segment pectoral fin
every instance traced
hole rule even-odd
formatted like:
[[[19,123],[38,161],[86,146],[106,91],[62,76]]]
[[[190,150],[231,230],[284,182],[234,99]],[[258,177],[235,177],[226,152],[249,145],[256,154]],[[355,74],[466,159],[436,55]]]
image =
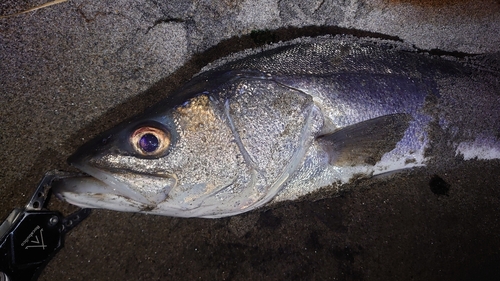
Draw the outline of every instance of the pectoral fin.
[[[400,113],[387,115],[368,120],[348,126],[330,134],[319,136],[317,140],[329,156],[329,161],[331,165],[342,166],[352,166],[362,164],[366,164],[373,165],[380,160],[384,154],[394,149],[396,145],[402,138],[409,125],[412,118],[409,114]]]

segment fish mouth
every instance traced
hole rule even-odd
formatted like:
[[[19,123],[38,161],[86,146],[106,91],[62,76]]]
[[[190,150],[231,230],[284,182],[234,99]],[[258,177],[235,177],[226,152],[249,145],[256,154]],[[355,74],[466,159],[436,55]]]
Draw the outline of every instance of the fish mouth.
[[[123,182],[119,181],[110,173],[90,166],[73,164],[79,169],[88,175],[77,174],[62,177],[53,181],[52,186],[52,190],[55,196],[61,200],[83,208],[104,208],[118,211],[135,212],[156,208],[156,204]]]
[[[148,203],[136,200],[139,198],[131,198],[122,194],[122,192],[110,193],[110,186],[90,176],[80,176],[76,177],[68,177],[54,181],[52,185],[52,189],[56,197],[65,202],[84,208],[104,208],[119,211],[134,212],[154,208]]]

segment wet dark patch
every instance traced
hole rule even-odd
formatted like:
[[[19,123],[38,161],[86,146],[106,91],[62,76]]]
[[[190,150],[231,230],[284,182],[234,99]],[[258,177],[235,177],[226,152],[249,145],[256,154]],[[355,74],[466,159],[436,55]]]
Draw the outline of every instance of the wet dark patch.
[[[343,247],[336,247],[330,250],[332,254],[339,261],[338,270],[342,272],[350,277],[350,278],[346,280],[362,280],[363,278],[361,273],[354,268],[355,257],[361,254],[361,249],[353,249],[351,246],[347,245]]]
[[[448,183],[443,179],[437,175],[433,175],[430,180],[429,182],[429,186],[432,192],[437,195],[444,195],[448,196],[448,195],[451,185]]]
[[[343,224],[342,209],[343,205],[341,204],[342,200],[340,200],[335,204],[331,204],[326,200],[323,200],[315,202],[305,202],[304,205],[308,204],[308,208],[304,208],[305,210],[304,215],[308,214],[307,210],[320,222],[333,231],[343,233],[347,232],[347,227]]]
[[[342,248],[337,247],[332,249],[331,251],[333,255],[337,258],[341,260],[348,261],[352,263],[354,260],[355,256],[359,255],[361,252],[360,250],[356,250],[349,246],[346,246]]]
[[[300,280],[311,275],[312,269],[307,259],[300,259],[303,258],[301,254],[294,249],[288,246],[282,246],[275,250],[264,252],[255,252],[249,263],[252,269],[261,272],[263,276],[274,276],[275,278],[281,275],[284,280]],[[289,264],[297,264],[300,266],[287,266],[281,270],[278,274],[273,264],[275,260],[280,260]]]
[[[319,250],[323,249],[323,245],[321,244],[319,240],[319,236],[317,232],[316,231],[312,231],[309,235],[309,237],[305,244],[307,248],[314,250]]]
[[[272,210],[268,210],[270,211],[262,212],[258,221],[258,223],[261,227],[275,229],[281,226],[281,218],[274,215]]]
[[[469,272],[467,276],[464,280],[500,280],[500,267],[498,266],[500,263],[500,254],[495,254],[489,257],[488,257],[486,262],[480,265]]]

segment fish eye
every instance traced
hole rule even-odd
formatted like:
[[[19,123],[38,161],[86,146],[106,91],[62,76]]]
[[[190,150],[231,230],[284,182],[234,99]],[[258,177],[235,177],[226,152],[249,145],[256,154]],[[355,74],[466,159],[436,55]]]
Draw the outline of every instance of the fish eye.
[[[137,129],[131,134],[130,141],[135,152],[142,156],[157,156],[163,154],[168,148],[170,144],[170,135],[168,131],[164,130],[154,127],[149,126],[145,126]]]

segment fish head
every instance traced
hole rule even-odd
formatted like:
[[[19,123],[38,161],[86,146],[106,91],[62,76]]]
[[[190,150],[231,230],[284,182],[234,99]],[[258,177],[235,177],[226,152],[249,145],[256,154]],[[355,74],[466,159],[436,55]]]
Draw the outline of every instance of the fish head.
[[[66,177],[54,183],[54,191],[58,197],[77,206],[110,209],[120,211],[143,212],[174,216],[200,216],[204,214],[217,212],[217,204],[211,201],[218,191],[231,184],[244,164],[238,155],[239,151],[231,131],[220,112],[207,95],[201,94],[171,106],[171,101],[149,109],[146,113],[120,124],[116,127],[101,134],[78,149],[68,160],[69,164],[88,174],[87,176]]]
[[[167,100],[149,109],[144,113],[100,135],[83,146],[67,160],[70,164],[89,175],[85,177],[71,177],[62,179],[54,184],[54,190],[59,198],[77,206],[185,217],[220,217],[238,214],[254,209],[270,201],[300,166],[307,149],[313,138],[312,123],[320,121],[309,96],[266,79],[250,79],[234,74],[235,79],[229,79],[224,88],[218,87],[211,91],[198,91],[193,95],[182,95],[175,101]]]

